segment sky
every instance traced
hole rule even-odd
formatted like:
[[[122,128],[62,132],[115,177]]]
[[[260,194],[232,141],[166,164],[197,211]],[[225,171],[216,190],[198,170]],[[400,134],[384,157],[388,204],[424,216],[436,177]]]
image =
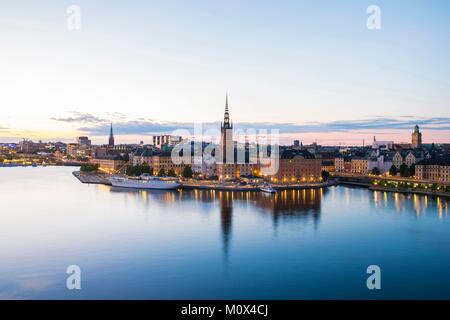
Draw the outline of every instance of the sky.
[[[228,90],[231,118],[238,128],[279,128],[283,141],[287,142],[298,139],[305,143],[318,142],[322,144],[360,144],[374,139],[408,142],[415,123],[421,126],[425,142],[450,142],[450,2],[444,0],[418,1],[395,0],[297,1],[235,0],[225,1],[167,0],[163,1],[18,0],[1,2],[0,17],[0,142],[15,142],[23,138],[72,141],[79,135],[89,135],[95,143],[106,143],[110,122],[114,124],[117,143],[149,142],[152,133],[170,133],[176,129],[192,127],[194,122],[218,127],[223,116],[225,94]],[[381,9],[381,30],[367,29],[367,6],[375,4]],[[67,9],[71,4],[80,7],[80,29],[70,30],[67,26]]]

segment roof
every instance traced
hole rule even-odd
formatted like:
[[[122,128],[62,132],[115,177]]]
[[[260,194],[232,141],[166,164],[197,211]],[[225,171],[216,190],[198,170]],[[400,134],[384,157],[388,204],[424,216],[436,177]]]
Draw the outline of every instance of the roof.
[[[446,166],[450,166],[450,156],[440,156],[432,158],[423,160],[418,163],[420,165],[431,165]]]
[[[306,150],[301,150],[289,149],[285,149],[287,150],[283,150],[280,154],[280,159],[292,159],[296,157],[302,157],[306,159],[315,159],[315,156],[308,151]]]

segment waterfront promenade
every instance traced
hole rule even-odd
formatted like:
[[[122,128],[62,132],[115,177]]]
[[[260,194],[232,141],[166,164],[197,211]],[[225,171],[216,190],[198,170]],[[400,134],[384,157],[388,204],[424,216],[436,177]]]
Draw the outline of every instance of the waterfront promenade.
[[[251,184],[243,185],[231,182],[226,182],[222,183],[217,181],[202,180],[204,181],[181,181],[181,189],[217,190],[222,191],[260,191],[260,186]],[[81,173],[79,170],[72,173],[80,182],[88,184],[93,184],[112,185],[109,181],[110,175],[103,173]],[[336,184],[335,180],[330,182],[297,184],[283,185],[272,184],[272,187],[277,190],[317,189],[331,186]]]
[[[340,176],[327,182],[317,183],[293,184],[286,185],[276,184],[272,184],[273,188],[278,191],[289,190],[316,189],[329,187],[335,185],[349,185],[366,188],[373,191],[379,191],[426,195],[431,196],[446,197],[450,198],[450,193],[445,191],[415,189],[413,188],[405,188],[401,187],[395,188],[391,186],[384,186],[380,184],[375,185],[373,181],[381,179],[377,177],[358,176],[354,175],[350,176]],[[187,181],[181,181],[180,189],[190,190],[194,189],[203,190],[232,191],[260,191],[260,186],[252,184],[243,185],[233,182],[222,182],[206,180],[197,181],[189,180]],[[109,181],[110,175],[103,173],[81,173],[79,170],[72,173],[80,182],[88,184],[94,184],[111,185]],[[393,177],[388,179],[390,181],[420,184],[431,185],[431,182],[427,182],[409,179],[404,179],[397,177]]]

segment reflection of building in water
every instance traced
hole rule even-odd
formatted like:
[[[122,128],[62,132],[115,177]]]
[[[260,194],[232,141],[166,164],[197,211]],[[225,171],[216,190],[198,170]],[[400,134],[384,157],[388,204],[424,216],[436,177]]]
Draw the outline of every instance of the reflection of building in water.
[[[231,236],[232,226],[232,213],[233,209],[232,205],[233,197],[233,192],[218,192],[219,203],[220,205],[221,226],[223,243],[223,247],[224,255],[226,259],[228,258],[229,248]]]
[[[275,226],[280,218],[287,219],[300,218],[298,219],[312,218],[315,224],[319,219],[321,211],[321,203],[323,195],[328,190],[324,189],[312,189],[308,190],[302,189],[304,190],[285,190],[271,196],[263,193],[257,193],[258,200],[253,204],[257,207],[265,209],[270,211],[273,217]]]
[[[448,216],[449,201],[447,199],[438,197],[434,198],[426,195],[412,194],[406,194],[393,192],[377,191],[373,191],[372,203],[375,208],[390,208],[399,214],[404,213],[414,212],[417,217],[430,211],[434,212],[433,208],[437,210],[439,219],[444,217],[442,216]]]

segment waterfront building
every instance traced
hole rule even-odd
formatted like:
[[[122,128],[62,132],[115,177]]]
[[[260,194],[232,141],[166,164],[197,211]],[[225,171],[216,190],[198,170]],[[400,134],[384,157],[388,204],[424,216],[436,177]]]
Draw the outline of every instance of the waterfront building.
[[[316,157],[306,150],[287,149],[280,152],[279,167],[278,172],[271,177],[271,180],[276,183],[294,183],[317,182],[321,181],[321,171],[322,159]]]
[[[334,161],[330,159],[322,159],[321,170],[321,171],[334,172],[336,171],[336,169]]]
[[[152,159],[154,155],[155,154],[153,150],[149,149],[139,149],[132,155],[131,160],[133,166],[141,165],[145,163],[149,165],[151,167],[153,167],[153,164]]]
[[[423,155],[421,152],[409,151],[397,151],[394,156],[393,159],[393,164],[398,170],[402,164],[406,164],[409,168],[410,167],[418,162],[423,159]]]
[[[344,157],[338,157],[336,158],[335,159],[335,171],[339,173],[345,172],[345,161]]]
[[[125,163],[120,157],[114,156],[106,156],[102,158],[94,158],[90,160],[90,163],[95,165],[95,164],[99,165],[99,169],[102,171],[110,173],[116,173],[116,172],[124,167]]]
[[[156,155],[152,156],[151,161],[149,164],[153,169],[154,174],[156,174],[161,170],[162,170],[167,174],[169,170],[173,170],[177,175],[181,175],[182,172],[186,164],[183,163],[179,164],[175,164],[172,160],[172,156],[170,151],[166,151]]]
[[[416,125],[412,134],[412,148],[416,149],[422,147],[422,133],[421,133],[418,125]]]
[[[415,168],[415,177],[420,180],[426,180],[434,182],[439,182],[450,183],[450,156],[440,156],[432,158],[423,160],[418,163]]]
[[[351,157],[347,156],[343,157],[339,157],[335,158],[335,172],[342,173],[350,173],[351,171]]]
[[[376,167],[380,173],[381,174],[383,174],[388,173],[393,164],[393,158],[392,153],[386,153],[378,156],[372,157],[369,158],[368,165],[368,173],[371,173]]]
[[[356,157],[351,159],[351,173],[356,174],[360,174],[364,175],[369,173],[369,162],[368,158],[362,158]]]

